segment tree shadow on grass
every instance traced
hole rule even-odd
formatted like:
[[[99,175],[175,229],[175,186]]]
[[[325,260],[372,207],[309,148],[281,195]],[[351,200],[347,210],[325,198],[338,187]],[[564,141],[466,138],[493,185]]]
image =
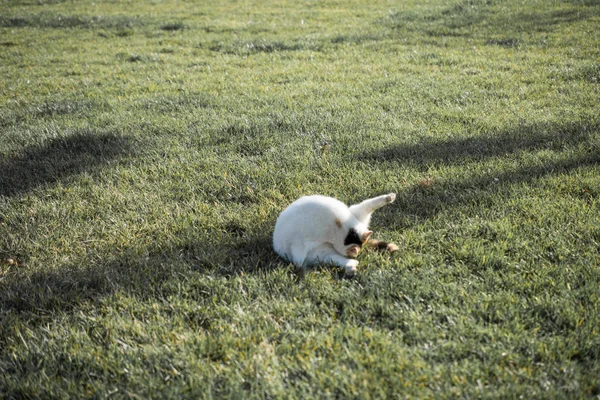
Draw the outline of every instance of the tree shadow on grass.
[[[174,288],[199,274],[225,277],[249,274],[260,274],[282,265],[282,261],[272,249],[270,233],[274,222],[273,217],[256,226],[243,228],[235,224],[224,224],[222,240],[209,242],[193,239],[179,244],[163,245],[145,249],[131,248],[115,254],[108,248],[101,253],[111,255],[102,261],[97,256],[91,263],[84,260],[76,264],[66,265],[59,270],[30,273],[10,273],[0,281],[0,313],[31,314],[33,319],[51,315],[56,311],[67,311],[120,291],[133,294],[137,297],[167,298],[177,292]],[[361,154],[363,160],[397,162],[423,166],[440,163],[446,165],[462,163],[465,159],[478,160],[496,156],[502,157],[521,151],[532,151],[540,149],[554,149],[555,157],[549,160],[497,170],[486,170],[469,178],[451,178],[428,185],[416,185],[399,190],[394,207],[383,211],[378,218],[383,225],[393,226],[399,210],[402,216],[410,215],[431,219],[444,210],[468,204],[483,204],[494,199],[495,192],[508,185],[530,182],[545,176],[567,173],[578,168],[600,165],[600,152],[597,145],[586,146],[597,138],[598,128],[582,124],[530,126],[526,135],[511,131],[485,137],[438,141],[428,140],[415,144],[403,145]]]
[[[470,204],[483,206],[487,204],[493,205],[494,194],[508,186],[523,183],[530,183],[546,176],[564,174],[580,168],[600,165],[600,153],[591,151],[586,154],[571,156],[552,162],[535,165],[529,165],[502,171],[494,171],[474,176],[467,180],[448,179],[439,181],[433,181],[424,180],[399,192],[396,199],[395,206],[401,209],[403,214],[414,216],[424,219],[431,218],[445,210]]]
[[[426,218],[433,217],[442,210],[467,204],[485,204],[499,190],[513,184],[528,183],[545,176],[567,173],[578,168],[600,164],[600,150],[597,140],[600,128],[597,123],[574,123],[530,124],[490,134],[456,139],[424,139],[417,143],[399,144],[386,148],[363,152],[358,156],[358,160],[380,163],[400,163],[421,171],[452,166],[462,166],[467,167],[469,163],[481,163],[493,158],[511,160],[501,168],[496,167],[477,169],[467,178],[462,177],[431,180],[426,177],[420,182],[399,192],[395,206],[400,208],[404,214]],[[542,160],[522,161],[519,155],[544,150],[549,157]]]
[[[497,2],[485,0],[459,1],[442,9],[433,9],[425,13],[412,13],[390,12],[387,19],[386,24],[394,30],[404,31],[424,32],[431,37],[455,36],[488,38],[487,44],[495,44],[507,47],[513,47],[519,43],[519,38],[523,33],[550,32],[560,25],[569,24],[597,17],[600,11],[599,7],[591,7],[593,2],[584,0],[571,0],[573,4],[560,8],[539,8],[535,9],[524,7],[508,11]],[[514,37],[500,41],[492,38],[499,36],[514,35]]]
[[[32,319],[41,318],[52,314],[56,311],[68,311],[77,305],[81,305],[86,302],[112,292],[118,287],[118,281],[115,281],[118,263],[111,261],[105,264],[86,267],[69,265],[63,267],[59,270],[42,271],[31,273],[21,272],[11,273],[3,278],[0,282],[0,315],[12,312],[19,314],[31,314]]]
[[[246,233],[227,232],[218,241],[204,238],[184,240],[178,243],[161,243],[148,246],[136,245],[116,251],[107,247],[88,257],[63,266],[58,269],[30,272],[17,267],[7,270],[7,264],[0,264],[0,321],[3,313],[29,314],[35,319],[51,315],[56,311],[66,312],[97,301],[118,292],[135,295],[139,299],[150,298],[154,299],[167,298],[173,294],[173,287],[189,284],[189,280],[202,275],[210,275],[214,277],[228,277],[249,274],[259,274],[279,266],[281,261],[273,250],[268,221]],[[192,232],[182,234],[189,237],[197,236]]]
[[[268,270],[280,261],[273,249],[272,244],[272,239],[270,235],[262,235],[258,236],[250,236],[239,238],[227,245],[220,247],[218,251],[213,251],[206,253],[200,243],[189,243],[182,251],[190,261],[193,269],[202,272],[210,272],[217,275],[226,276],[234,275],[242,273],[253,273]]]
[[[129,139],[109,132],[97,132],[84,131],[65,137],[48,140],[43,144],[28,147],[13,156],[0,159],[0,196],[14,196],[26,193],[38,187],[63,181],[77,174],[95,171],[102,165],[132,152],[132,147]],[[110,261],[99,266],[91,266],[86,268],[79,266],[65,266],[62,270],[30,273],[8,272],[12,267],[13,271],[17,266],[7,266],[3,259],[0,264],[0,313],[10,310],[30,311],[43,314],[75,304],[82,299],[109,292],[114,287],[111,273],[119,267],[118,261]]]
[[[596,123],[575,122],[577,123],[557,123],[523,124],[513,128],[481,135],[457,138],[425,138],[416,143],[402,143],[383,149],[378,149],[366,151],[358,155],[358,159],[368,161],[386,162],[391,161],[409,165],[422,169],[437,165],[450,165],[473,161],[478,161],[493,157],[505,156],[524,151],[548,150],[557,151],[589,141],[591,135],[600,130],[600,126]]]
[[[130,153],[132,149],[128,138],[108,132],[99,133],[84,131],[65,137],[50,140],[41,145],[31,146],[11,157],[0,158],[0,196],[12,196],[21,194],[43,185],[59,182],[71,176],[85,172],[93,171],[101,165],[109,162],[114,159]]]

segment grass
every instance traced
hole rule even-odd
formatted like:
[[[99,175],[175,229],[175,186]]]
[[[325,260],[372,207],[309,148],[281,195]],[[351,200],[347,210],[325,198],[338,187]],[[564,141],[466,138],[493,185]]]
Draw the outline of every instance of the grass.
[[[4,0],[0,10],[0,398],[504,398],[592,398],[600,395],[600,121],[598,116],[600,93],[600,4],[587,0],[492,0],[376,2],[222,1],[210,4],[152,1],[122,2]],[[397,192],[397,201],[374,216],[376,237],[398,243],[401,252],[393,256],[364,251],[357,276],[349,280],[333,267],[323,266],[301,273],[274,255],[269,240],[277,215],[298,196],[314,193],[334,196],[348,203],[386,192]]]

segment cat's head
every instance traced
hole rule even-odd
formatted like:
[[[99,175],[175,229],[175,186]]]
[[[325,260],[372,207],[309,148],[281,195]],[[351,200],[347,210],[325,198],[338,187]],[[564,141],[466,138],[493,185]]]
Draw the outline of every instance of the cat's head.
[[[344,247],[344,254],[351,258],[356,258],[358,255],[363,244],[367,242],[373,232],[367,229],[361,231],[360,226],[358,229],[354,228],[350,228],[345,238],[343,243]]]

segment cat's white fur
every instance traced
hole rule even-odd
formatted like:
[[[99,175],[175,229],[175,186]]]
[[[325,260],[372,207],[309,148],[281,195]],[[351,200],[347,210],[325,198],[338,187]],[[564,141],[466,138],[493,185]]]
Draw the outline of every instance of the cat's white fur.
[[[342,267],[348,275],[354,274],[359,262],[355,259],[360,249],[359,243],[344,244],[352,228],[356,232],[354,237],[365,243],[372,234],[368,227],[372,213],[377,209],[395,200],[395,194],[391,193],[366,200],[349,207],[337,199],[318,195],[306,196],[300,198],[287,207],[280,215],[276,223],[273,235],[273,242],[274,250],[282,257],[300,267],[321,263],[331,263]]]

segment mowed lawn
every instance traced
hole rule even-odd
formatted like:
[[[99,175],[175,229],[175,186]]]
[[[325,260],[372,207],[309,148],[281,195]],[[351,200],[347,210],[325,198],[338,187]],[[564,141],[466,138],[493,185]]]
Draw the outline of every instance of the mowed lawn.
[[[597,0],[215,1],[128,1],[0,0],[0,398],[298,398],[598,398],[600,390],[600,4]],[[398,193],[396,202],[373,215],[375,238],[397,243],[401,251],[391,255],[364,250],[356,277],[347,279],[339,269],[324,265],[300,272],[274,254],[270,239],[277,215],[298,196],[320,193],[351,203],[388,192]]]

